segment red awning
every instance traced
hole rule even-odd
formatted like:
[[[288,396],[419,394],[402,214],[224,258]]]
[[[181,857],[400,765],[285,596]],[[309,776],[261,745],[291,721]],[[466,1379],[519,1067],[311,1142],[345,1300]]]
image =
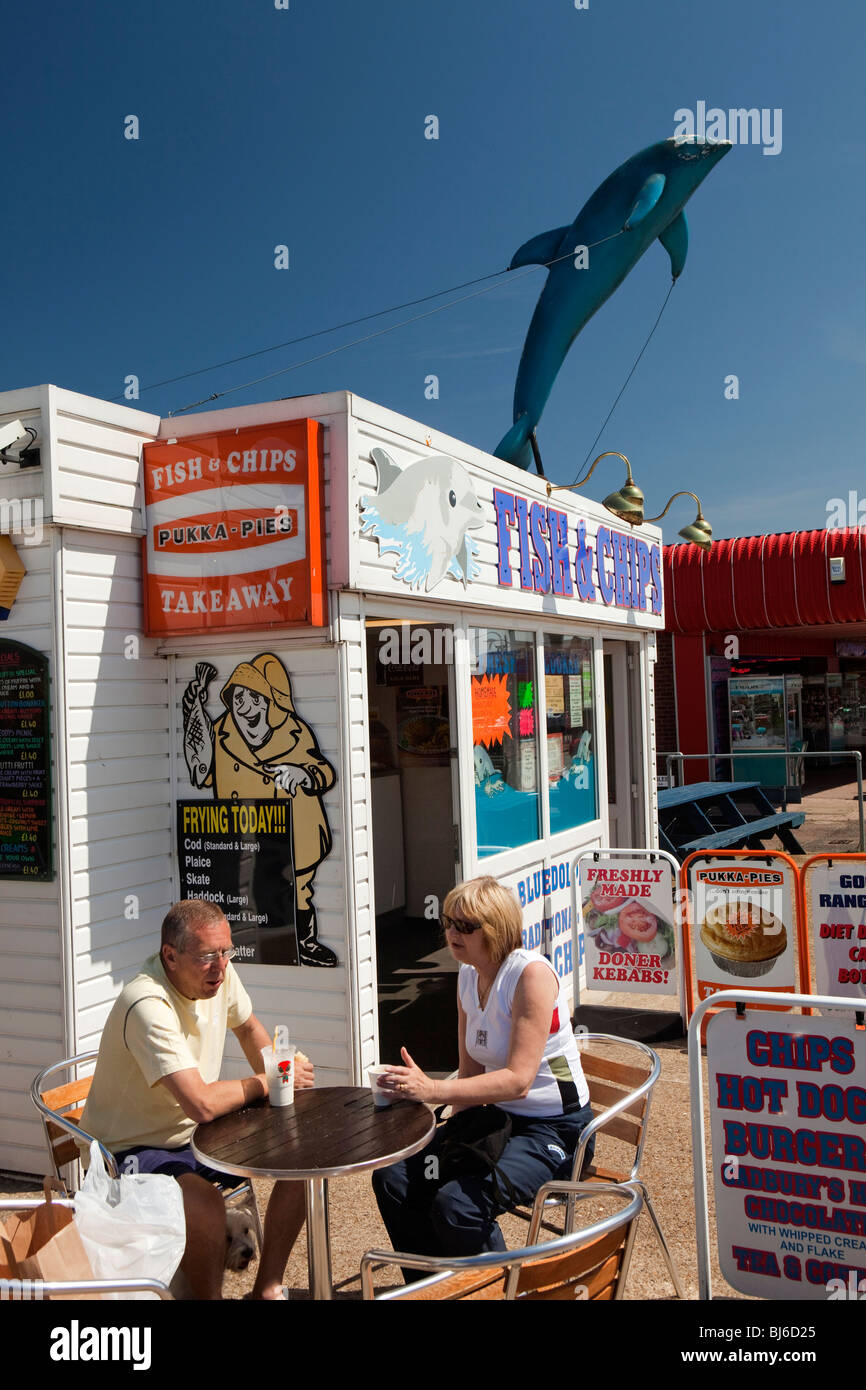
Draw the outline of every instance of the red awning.
[[[664,547],[665,616],[667,630],[682,633],[776,629],[866,621],[866,541],[862,528],[839,528],[716,541],[708,554],[692,543]],[[845,582],[830,583],[830,557],[845,558]]]

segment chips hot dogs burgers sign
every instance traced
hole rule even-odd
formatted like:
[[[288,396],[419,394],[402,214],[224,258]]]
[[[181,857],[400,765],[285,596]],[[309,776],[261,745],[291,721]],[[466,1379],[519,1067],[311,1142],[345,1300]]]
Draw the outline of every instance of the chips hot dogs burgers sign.
[[[222,629],[247,630],[289,625],[321,626],[326,622],[322,471],[322,426],[313,420],[299,420],[150,444],[143,447],[146,515],[145,562],[145,605],[147,634],[190,633]]]
[[[726,1009],[710,1019],[707,1029],[707,1057],[718,1250],[722,1274],[734,1288],[748,1295],[780,1300],[860,1298],[866,1290],[866,1053],[863,1031],[837,1017],[805,1017],[751,1010],[744,1019]]]
[[[666,861],[593,855],[580,859],[580,894],[585,942],[587,989],[666,994],[677,993],[672,867]]]

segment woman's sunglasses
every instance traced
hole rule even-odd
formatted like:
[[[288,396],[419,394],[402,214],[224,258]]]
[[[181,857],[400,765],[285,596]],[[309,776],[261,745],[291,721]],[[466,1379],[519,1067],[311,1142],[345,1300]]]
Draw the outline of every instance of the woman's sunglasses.
[[[479,922],[473,922],[462,919],[453,918],[442,914],[440,919],[443,929],[453,928],[457,932],[462,935],[468,935],[473,933],[481,928],[483,924]]]

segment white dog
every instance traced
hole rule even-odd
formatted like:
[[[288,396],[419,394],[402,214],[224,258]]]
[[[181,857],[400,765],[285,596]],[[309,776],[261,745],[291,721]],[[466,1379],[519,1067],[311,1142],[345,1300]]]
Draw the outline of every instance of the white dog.
[[[227,1246],[225,1264],[226,1269],[238,1272],[243,1272],[257,1255],[257,1238],[256,1229],[251,1212],[245,1207],[228,1208],[226,1212]]]
[[[256,1229],[251,1212],[246,1207],[235,1207],[226,1209],[226,1245],[225,1268],[235,1272],[244,1272],[257,1254],[257,1240]],[[194,1298],[184,1273],[178,1268],[170,1284],[171,1293],[176,1300],[187,1301]]]

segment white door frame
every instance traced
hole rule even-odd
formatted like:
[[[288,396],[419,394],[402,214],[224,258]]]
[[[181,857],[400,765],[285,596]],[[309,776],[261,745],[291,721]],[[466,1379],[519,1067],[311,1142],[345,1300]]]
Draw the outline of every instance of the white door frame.
[[[645,829],[636,823],[636,815],[644,803],[643,742],[643,684],[640,640],[604,639],[602,655],[611,661],[611,681],[610,692],[615,752],[614,779],[611,783],[611,768],[607,767],[608,789],[608,826],[610,847],[627,847],[645,842]]]

